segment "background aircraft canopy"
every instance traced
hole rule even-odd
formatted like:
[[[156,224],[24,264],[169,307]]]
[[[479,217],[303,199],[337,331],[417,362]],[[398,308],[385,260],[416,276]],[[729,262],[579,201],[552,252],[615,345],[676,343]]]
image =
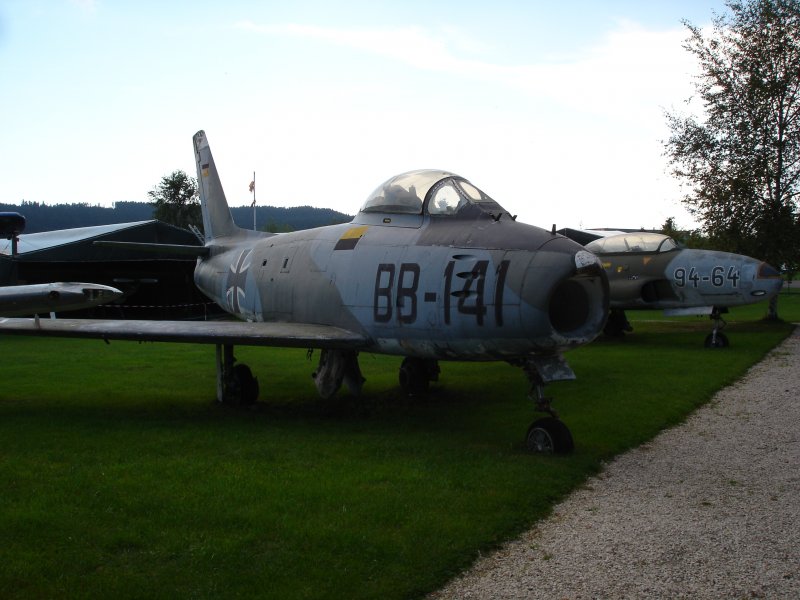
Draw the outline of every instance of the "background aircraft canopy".
[[[466,206],[482,204],[492,208],[500,208],[498,204],[483,192],[461,177],[448,172],[436,170],[418,170],[401,174],[391,178],[378,187],[361,207],[360,212],[373,212],[411,214],[422,214],[426,199],[429,214],[440,215],[454,214]]]
[[[639,253],[647,253],[666,252],[678,249],[678,245],[671,237],[661,234],[645,232],[635,232],[611,236],[595,240],[585,245],[586,249],[596,254]]]

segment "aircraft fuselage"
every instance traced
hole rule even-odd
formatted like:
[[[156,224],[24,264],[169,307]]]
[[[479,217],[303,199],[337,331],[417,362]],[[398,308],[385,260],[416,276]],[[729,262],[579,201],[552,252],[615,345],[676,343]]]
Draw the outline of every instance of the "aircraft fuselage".
[[[717,251],[684,249],[653,255],[640,254],[608,255],[600,256],[609,279],[611,293],[610,302],[612,308],[632,309],[639,308],[668,309],[707,306],[721,306],[728,307],[748,304],[766,299],[776,294],[783,283],[775,271],[763,262],[743,255]]]
[[[194,276],[198,287],[232,314],[247,320],[327,324],[362,333],[371,340],[371,350],[384,353],[431,358],[492,360],[572,347],[592,340],[602,323],[605,311],[605,282],[598,267],[584,262],[587,254],[578,244],[544,230],[506,219],[477,215],[470,219],[431,215],[361,214],[352,223],[265,237],[254,243],[250,238],[227,245],[224,240],[216,240],[217,248],[208,259],[200,259]]]
[[[611,308],[623,310],[634,309],[688,309],[696,307],[730,307],[762,301],[778,293],[782,284],[780,273],[762,261],[743,255],[726,252],[697,249],[681,249],[669,236],[647,232],[632,232],[596,239],[585,246],[598,256],[609,279]]]

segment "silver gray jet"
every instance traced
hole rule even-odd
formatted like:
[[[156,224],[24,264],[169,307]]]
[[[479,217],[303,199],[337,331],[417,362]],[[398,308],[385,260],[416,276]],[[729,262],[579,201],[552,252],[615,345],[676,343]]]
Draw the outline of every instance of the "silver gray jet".
[[[714,323],[713,330],[705,339],[706,347],[714,348],[727,347],[730,341],[721,330],[726,324],[721,315],[731,307],[763,301],[772,297],[780,291],[783,282],[778,271],[763,261],[739,254],[709,250],[680,248],[670,236],[649,232],[630,232],[598,238],[586,244],[586,248],[600,258],[609,280],[611,312],[605,330],[608,335],[621,335],[631,328],[623,311],[634,309],[662,309],[668,315],[709,315]]]
[[[194,276],[197,287],[238,320],[207,322],[0,319],[0,332],[96,338],[209,343],[217,346],[217,399],[225,403],[252,403],[258,396],[258,382],[246,365],[234,362],[233,348],[236,344],[299,347],[320,350],[319,364],[313,376],[321,397],[331,398],[343,383],[357,395],[364,381],[358,366],[359,351],[403,356],[399,384],[410,393],[420,393],[439,377],[438,360],[505,361],[520,367],[530,382],[530,395],[537,409],[550,414],[529,426],[525,442],[532,451],[564,453],[573,449],[571,432],[557,417],[543,391],[545,383],[575,378],[561,352],[592,341],[602,331],[608,311],[608,281],[597,258],[578,244],[560,235],[517,222],[501,205],[463,178],[445,171],[421,170],[394,176],[371,192],[352,222],[290,233],[272,234],[242,229],[234,224],[204,131],[193,136],[205,238],[204,247],[158,245],[158,249],[199,256]]]

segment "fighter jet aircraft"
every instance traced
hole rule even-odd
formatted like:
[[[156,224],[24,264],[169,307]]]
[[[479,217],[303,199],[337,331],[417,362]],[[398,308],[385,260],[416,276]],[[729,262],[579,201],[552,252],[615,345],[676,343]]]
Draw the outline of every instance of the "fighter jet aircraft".
[[[610,335],[620,335],[631,328],[623,311],[630,309],[663,309],[667,315],[709,315],[714,323],[712,332],[705,339],[705,347],[716,348],[729,346],[729,340],[721,330],[726,323],[721,316],[729,307],[753,303],[768,299],[780,291],[782,284],[779,272],[766,263],[746,256],[724,252],[693,249],[681,249],[672,238],[661,234],[645,232],[634,232],[601,237],[586,244],[586,248],[600,258],[609,280],[611,313],[604,331]]]
[[[114,287],[90,283],[57,282],[53,283],[16,285],[0,285],[0,315],[5,317],[42,314],[89,308],[111,301],[122,296],[122,292]],[[11,256],[16,256],[16,246],[19,234],[25,230],[26,220],[24,216],[15,212],[0,212],[0,237],[11,240]],[[12,275],[12,281],[17,276]]]
[[[359,351],[404,356],[400,370],[400,385],[411,393],[422,391],[439,376],[438,360],[506,361],[520,367],[528,378],[535,407],[550,414],[529,426],[525,442],[533,452],[569,452],[574,445],[569,430],[556,416],[542,390],[547,382],[575,378],[561,352],[589,342],[603,329],[608,309],[608,281],[596,256],[563,236],[517,222],[495,201],[465,179],[446,171],[420,170],[392,177],[370,194],[352,223],[282,234],[270,234],[241,229],[234,225],[205,133],[201,130],[193,138],[205,235],[205,247],[157,246],[199,256],[194,276],[198,288],[240,321],[196,322],[92,320],[33,321],[22,319],[0,319],[0,332],[39,335],[211,343],[217,346],[217,399],[224,402],[251,403],[258,396],[258,383],[246,365],[234,363],[234,344],[302,347],[320,350],[319,364],[313,377],[322,398],[333,397],[343,382],[357,395],[364,383],[357,361]]]

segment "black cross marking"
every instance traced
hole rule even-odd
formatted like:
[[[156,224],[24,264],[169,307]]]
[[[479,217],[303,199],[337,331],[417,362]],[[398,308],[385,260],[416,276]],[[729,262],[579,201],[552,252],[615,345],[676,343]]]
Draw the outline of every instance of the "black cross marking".
[[[240,313],[240,308],[245,298],[245,287],[247,271],[250,266],[250,255],[253,249],[245,249],[241,253],[237,261],[231,265],[227,280],[226,300],[234,313]]]

